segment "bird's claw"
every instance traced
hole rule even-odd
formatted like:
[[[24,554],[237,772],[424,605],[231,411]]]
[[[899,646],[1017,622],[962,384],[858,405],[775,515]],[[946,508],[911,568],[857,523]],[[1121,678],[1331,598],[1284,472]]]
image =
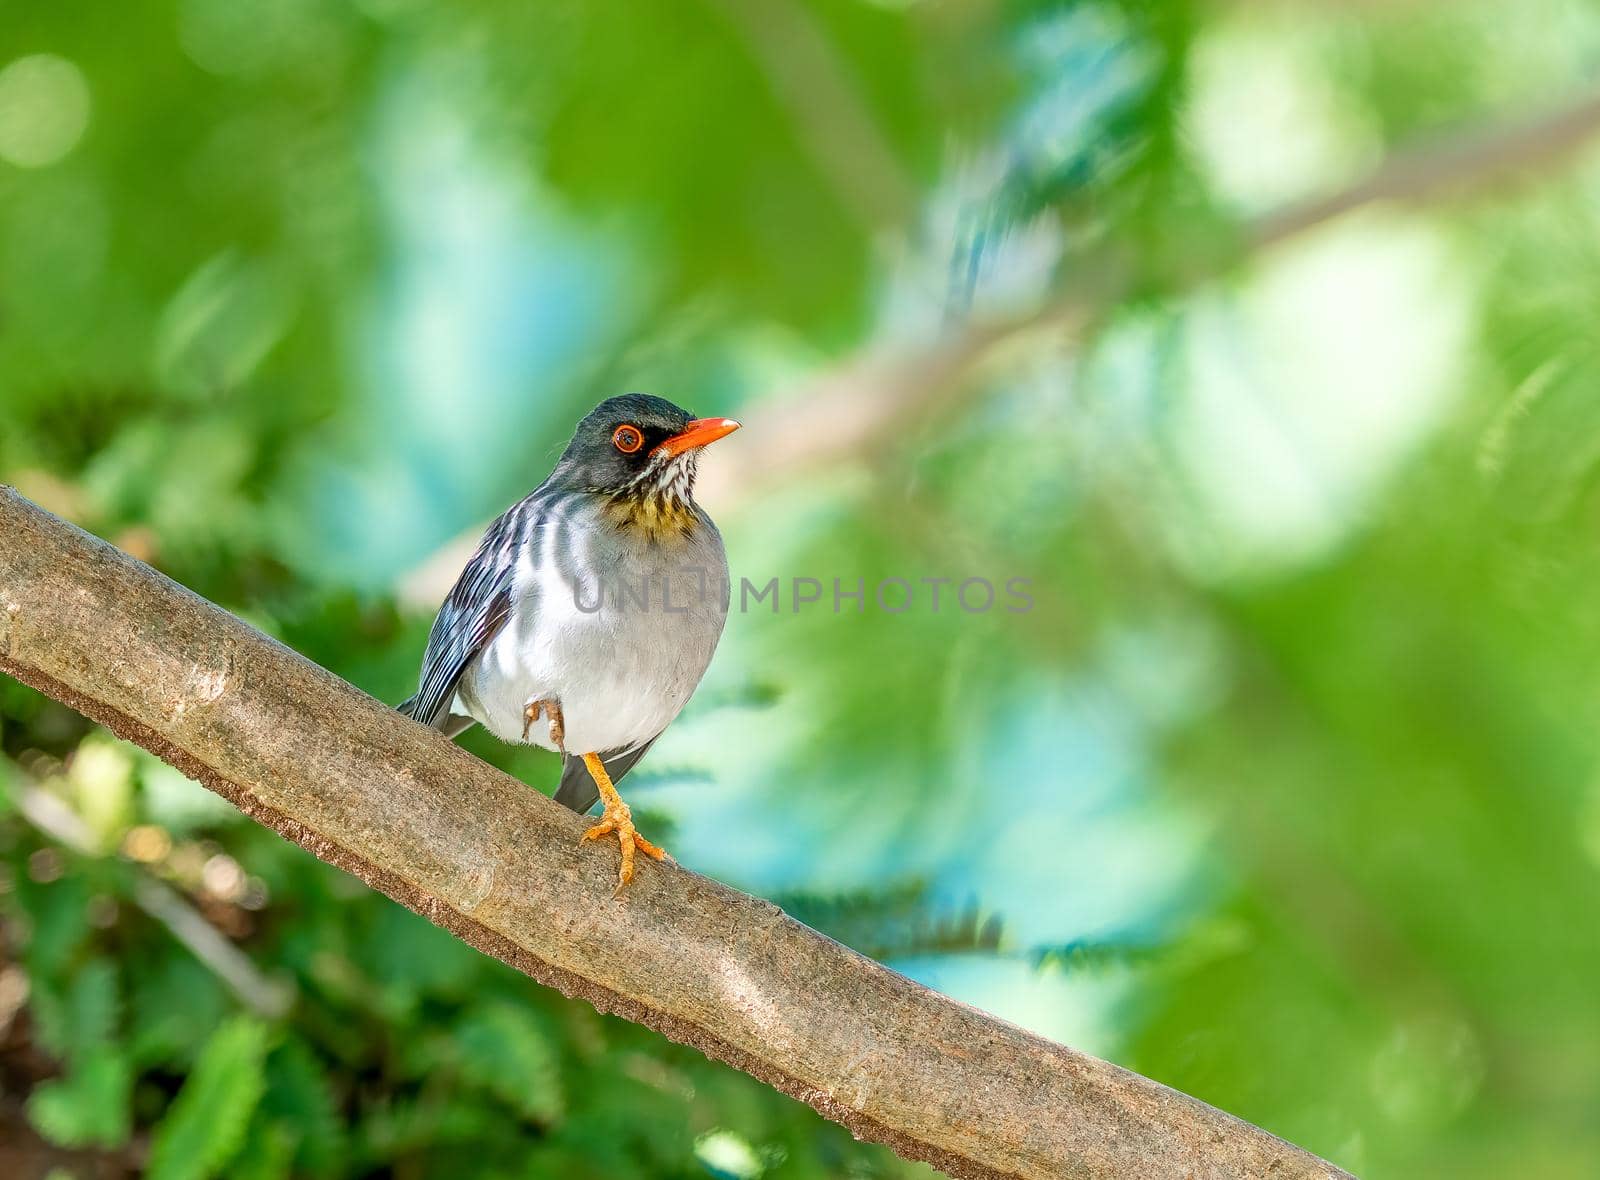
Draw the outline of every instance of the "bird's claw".
[[[528,741],[530,728],[544,713],[549,716],[549,733],[552,744],[556,750],[565,753],[564,740],[564,720],[559,701],[552,699],[542,699],[528,701],[524,710],[524,723],[522,735],[524,741]]]
[[[599,822],[588,829],[583,835],[580,842],[596,839],[615,832],[619,842],[621,854],[618,890],[630,882],[634,874],[634,862],[635,850],[655,860],[664,860],[667,856],[664,850],[639,835],[631,819],[631,810],[625,802],[606,807]]]

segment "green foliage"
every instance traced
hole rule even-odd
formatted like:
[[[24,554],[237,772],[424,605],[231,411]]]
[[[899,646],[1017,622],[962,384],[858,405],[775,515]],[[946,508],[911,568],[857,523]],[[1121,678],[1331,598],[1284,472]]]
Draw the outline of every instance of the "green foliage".
[[[229,1011],[229,1000],[217,976],[189,955],[163,954],[150,961],[130,963],[132,1036],[128,1047],[133,1058],[143,1066],[189,1066],[200,1046],[194,1030],[218,1027]]]
[[[708,683],[624,789],[684,863],[776,899],[798,918],[955,993],[1224,1106],[1371,1178],[1562,1179],[1596,1174],[1600,957],[1584,921],[1600,872],[1594,672],[1600,661],[1596,323],[1600,267],[1592,162],[1530,156],[1530,184],[1492,198],[1376,207],[1241,263],[1250,218],[1358,177],[1418,140],[1459,139],[1590,87],[1600,8],[1580,0],[1387,6],[1084,2],[582,4],[141,0],[126,5],[10,5],[0,66],[0,477],[389,702],[411,691],[433,606],[407,587],[420,561],[536,483],[579,411],[620,388],[654,389],[703,413],[761,413],[767,393],[918,349],[967,318],[1017,318],[1106,281],[1108,302],[1067,340],[1048,317],[946,389],[933,369],[883,437],[837,464],[717,495],[736,577],[1030,579],[1034,609],[735,613]],[[155,1175],[631,1178],[925,1176],[745,1077],[541,989],[259,828],[169,769],[120,748],[68,710],[7,679],[0,694],[0,1074],[33,1129],[0,1125],[0,1139],[38,1146],[36,1169],[127,1171],[150,1143]],[[140,878],[161,879],[296,1002],[266,1021],[136,903]],[[63,126],[61,98],[8,89],[6,67],[36,53],[66,61],[88,95],[87,122],[48,164],[15,150]],[[15,809],[18,784],[50,792],[91,827],[96,855],[58,848]],[[548,791],[555,758],[475,734],[465,748]],[[853,406],[761,444],[778,461],[855,422]]]
[[[90,882],[83,876],[74,874],[57,881],[39,884],[26,875],[17,879],[15,897],[18,908],[26,917],[29,928],[26,956],[28,965],[37,976],[52,983],[59,980],[67,965],[80,950],[92,932],[88,919],[88,906],[92,893]]]
[[[284,1166],[292,1165],[301,1175],[326,1176],[342,1159],[346,1150],[344,1129],[339,1117],[339,1107],[324,1066],[312,1049],[295,1037],[287,1037],[272,1051],[267,1064],[267,1085],[256,1120],[252,1125],[252,1142],[261,1139],[275,1159],[281,1149],[285,1153]]]
[[[248,1138],[230,1167],[229,1175],[232,1180],[283,1180],[294,1175],[294,1135],[282,1124],[253,1123]]]
[[[240,1148],[253,1113],[265,1087],[264,1068],[268,1031],[259,1021],[234,1017],[211,1034],[172,1106],[154,1130],[148,1174],[153,1180],[198,1180],[218,1174]]]
[[[502,1003],[469,1012],[454,1028],[462,1075],[469,1081],[490,1091],[525,1118],[544,1125],[557,1121],[562,1111],[559,1062],[549,1039],[529,1013],[510,1004]]]
[[[1000,947],[1002,930],[998,914],[982,915],[975,904],[947,913],[930,900],[926,883],[915,882],[876,890],[832,895],[786,894],[773,898],[783,909],[798,920],[871,957],[886,960],[907,959],[931,955],[995,952]]]
[[[28,1099],[28,1115],[36,1130],[52,1142],[63,1147],[120,1147],[130,1136],[130,1102],[133,1072],[126,1058],[109,1048],[100,1048],[77,1058],[64,1079],[42,1083]]]
[[[58,992],[47,982],[42,983],[33,999],[33,1012],[38,1023],[37,1034],[41,1045],[56,1055],[75,1059],[88,1057],[110,1043],[118,1015],[117,971],[115,965],[106,958],[94,958],[78,969],[67,983],[64,991]]]

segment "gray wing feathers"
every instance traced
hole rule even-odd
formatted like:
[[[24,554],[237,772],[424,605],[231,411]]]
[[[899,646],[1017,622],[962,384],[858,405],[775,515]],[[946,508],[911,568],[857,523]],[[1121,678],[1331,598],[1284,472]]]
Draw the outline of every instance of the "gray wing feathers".
[[[491,525],[440,610],[431,631],[423,663],[419,692],[400,706],[399,710],[423,723],[453,734],[465,728],[450,711],[459,679],[470,662],[498,632],[510,614],[515,567],[525,533],[523,521],[532,497],[507,511]]]
[[[447,738],[454,738],[477,723],[472,717],[453,713],[449,713],[438,727]]]
[[[560,783],[554,796],[555,800],[580,814],[587,813],[599,798],[599,791],[581,756],[567,753],[563,758],[563,768]],[[656,738],[652,739],[633,749],[615,754],[602,756],[602,761],[614,785],[644,756]]]
[[[472,718],[450,712],[460,678],[474,658],[504,625],[510,613],[516,564],[524,543],[538,528],[550,522],[540,489],[497,519],[488,530],[440,610],[429,636],[418,693],[398,706],[398,710],[453,737],[475,723]],[[564,755],[562,776],[554,799],[582,815],[598,800],[599,793],[580,755]],[[637,747],[601,757],[613,782],[621,780],[653,744],[654,738]]]
[[[448,738],[453,738],[475,725],[476,721],[469,716],[449,712],[432,725]],[[396,707],[397,711],[408,716],[415,716],[418,699],[415,695]]]

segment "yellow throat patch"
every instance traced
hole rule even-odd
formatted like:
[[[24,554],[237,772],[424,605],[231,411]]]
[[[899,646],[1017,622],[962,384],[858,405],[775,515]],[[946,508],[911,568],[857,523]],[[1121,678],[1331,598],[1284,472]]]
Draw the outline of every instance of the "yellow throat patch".
[[[652,493],[643,497],[621,496],[612,499],[607,505],[605,511],[607,518],[621,530],[637,533],[655,541],[673,538],[686,539],[692,535],[698,523],[696,513],[690,505],[681,499]]]

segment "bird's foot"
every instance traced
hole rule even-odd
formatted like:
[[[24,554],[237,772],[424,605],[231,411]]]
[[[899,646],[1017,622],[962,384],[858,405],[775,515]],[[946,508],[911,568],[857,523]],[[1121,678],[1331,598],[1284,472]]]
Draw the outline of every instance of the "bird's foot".
[[[588,829],[581,839],[585,841],[616,833],[620,845],[621,855],[618,890],[629,883],[633,876],[635,851],[658,861],[667,857],[665,851],[639,835],[631,819],[631,808],[617,797],[615,803],[608,802],[598,823]]]
[[[529,701],[525,706],[524,715],[523,740],[527,741],[531,727],[543,714],[549,717],[549,733],[551,741],[557,751],[565,754],[564,741],[564,719],[559,701],[553,698]]]

